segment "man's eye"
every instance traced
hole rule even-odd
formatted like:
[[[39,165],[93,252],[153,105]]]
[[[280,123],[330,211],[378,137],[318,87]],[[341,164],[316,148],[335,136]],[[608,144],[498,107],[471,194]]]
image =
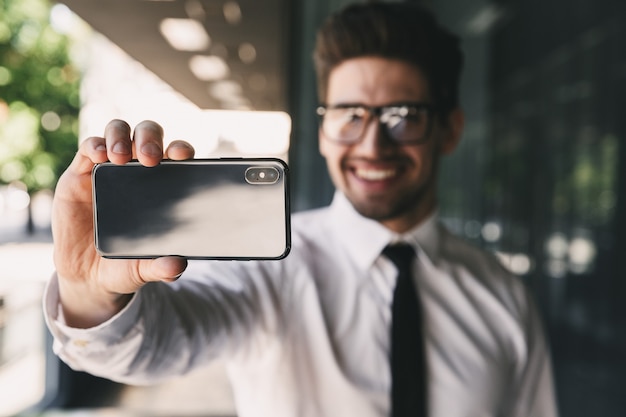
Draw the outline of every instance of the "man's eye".
[[[414,123],[419,123],[424,122],[427,118],[426,112],[421,109],[417,108],[407,108],[405,112],[403,117],[408,121]]]
[[[407,115],[407,109],[402,107],[392,107],[386,111],[381,114],[380,119],[383,122],[388,122],[395,121],[396,124],[400,120],[404,119]]]
[[[356,109],[350,109],[345,113],[344,118],[346,121],[355,122],[361,121],[363,119],[363,115],[362,112],[361,112]]]
[[[426,115],[425,114],[421,112],[417,112],[406,117],[407,120],[412,123],[425,123],[427,119]]]
[[[394,128],[405,120],[405,118],[399,115],[391,114],[393,115],[389,115],[386,119],[385,122],[390,128]]]

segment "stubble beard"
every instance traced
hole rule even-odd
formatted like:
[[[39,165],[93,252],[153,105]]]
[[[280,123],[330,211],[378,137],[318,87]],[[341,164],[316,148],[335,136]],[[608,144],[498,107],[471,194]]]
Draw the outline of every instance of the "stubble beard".
[[[390,199],[388,196],[383,196],[371,197],[364,200],[358,200],[348,195],[348,199],[359,214],[369,219],[381,222],[390,220],[413,214],[425,209],[427,205],[430,205],[429,200],[429,195],[430,185],[425,185],[410,192]]]

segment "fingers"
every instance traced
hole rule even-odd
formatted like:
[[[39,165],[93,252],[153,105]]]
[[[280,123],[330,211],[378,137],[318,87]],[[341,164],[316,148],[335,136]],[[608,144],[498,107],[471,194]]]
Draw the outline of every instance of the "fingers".
[[[91,137],[81,143],[77,152],[68,169],[68,173],[79,175],[91,172],[94,164],[104,162],[108,160],[106,144],[104,138],[96,137]]]
[[[164,135],[163,128],[155,122],[146,120],[138,124],[135,128],[131,139],[131,128],[126,122],[119,120],[113,120],[107,126],[105,130],[105,139],[108,158],[112,162],[118,164],[123,164],[134,158],[138,159],[140,163],[146,166],[156,166],[164,157],[175,160],[182,160],[194,158],[195,151],[191,145],[187,142],[180,140],[173,141],[164,153],[163,148],[163,143]]]
[[[69,173],[80,175],[90,173],[94,164],[109,161],[118,164],[123,164],[131,160],[133,156],[133,145],[131,139],[131,128],[125,121],[115,119],[109,122],[105,128],[104,137],[89,137],[80,144],[78,151],[68,169]],[[142,144],[148,141],[146,137],[153,141],[162,142],[162,135],[155,140],[154,135],[147,135],[143,133],[138,135],[141,138]],[[147,162],[154,164],[158,163],[151,160]],[[152,131],[159,130],[160,126],[158,129],[152,129]]]
[[[123,164],[134,158],[138,159],[140,163],[146,166],[155,166],[163,159],[163,128],[158,124],[151,121],[144,121],[139,123],[135,128],[131,139],[131,128],[127,123],[121,120],[113,120],[107,124],[104,135],[108,157],[110,161],[116,164]]]
[[[133,148],[133,154],[144,166],[155,166],[162,160],[164,155],[163,150],[163,141],[164,133],[162,127],[157,123],[150,121],[142,121],[135,128],[132,142]]]
[[[176,141],[172,141],[166,150],[165,154],[165,158],[176,160],[181,160],[192,159],[195,154],[195,149],[187,142],[178,140]]]
[[[175,160],[182,160],[194,158],[195,149],[187,142],[180,140],[173,141],[164,154],[163,147],[164,132],[160,125],[152,121],[143,121],[136,126],[133,133],[129,124],[124,121],[116,119],[108,123],[104,132],[104,137],[90,137],[81,144],[72,168],[79,173],[85,173],[91,170],[94,164],[110,161],[116,164],[125,164],[134,158],[146,166],[156,166],[164,157]]]
[[[104,134],[104,138],[107,152],[108,160],[116,164],[124,164],[132,159],[131,129],[127,122],[118,119],[110,121],[105,128]],[[89,138],[93,140],[95,138]]]

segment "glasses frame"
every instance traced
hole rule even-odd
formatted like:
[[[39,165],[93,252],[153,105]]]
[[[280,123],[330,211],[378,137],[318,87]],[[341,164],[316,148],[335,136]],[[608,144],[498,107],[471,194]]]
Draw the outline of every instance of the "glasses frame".
[[[361,142],[368,126],[372,119],[376,118],[378,126],[381,128],[385,135],[391,142],[399,145],[422,144],[426,142],[430,139],[435,113],[435,108],[432,104],[425,102],[400,102],[378,106],[370,106],[359,104],[341,104],[329,106],[325,104],[320,104],[315,111],[319,119],[320,127],[326,138],[332,142],[347,145],[353,145]],[[390,133],[390,129],[387,121],[381,121],[381,117],[392,108],[400,108],[406,107],[420,111],[426,111],[426,121],[427,125],[423,137],[417,139],[405,140],[398,140]],[[339,109],[352,109],[364,109],[369,115],[369,119],[363,125],[362,130],[358,136],[353,139],[343,140],[334,138],[326,133],[324,129],[324,118],[328,110]]]

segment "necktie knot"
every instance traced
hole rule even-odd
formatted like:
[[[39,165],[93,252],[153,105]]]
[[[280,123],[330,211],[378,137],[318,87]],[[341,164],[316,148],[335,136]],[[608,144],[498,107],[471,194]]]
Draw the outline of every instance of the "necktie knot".
[[[398,244],[391,244],[385,247],[382,253],[393,263],[401,274],[408,273],[411,269],[411,265],[416,255],[414,249],[411,245],[404,243],[400,243]]]

